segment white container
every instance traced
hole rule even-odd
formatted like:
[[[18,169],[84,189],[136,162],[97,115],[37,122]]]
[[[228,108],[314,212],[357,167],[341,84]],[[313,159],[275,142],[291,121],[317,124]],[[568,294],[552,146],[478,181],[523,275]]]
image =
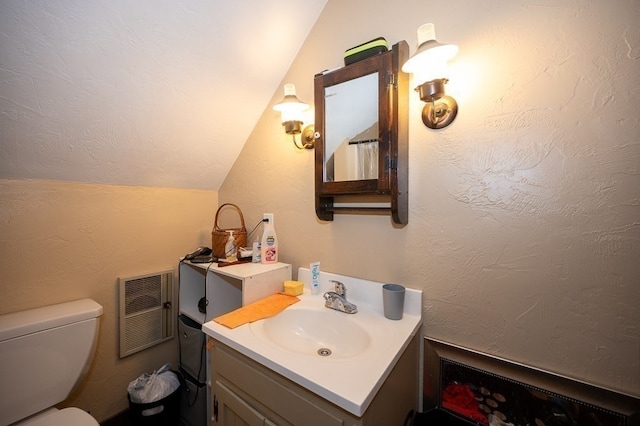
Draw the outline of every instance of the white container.
[[[237,250],[238,252],[236,245],[233,235],[233,231],[228,231],[229,235],[228,239],[225,246],[225,251],[226,261],[229,262],[233,262],[238,260],[237,255]]]
[[[264,224],[264,229],[261,244],[261,263],[265,264],[269,264],[278,262],[278,241],[274,226],[274,215],[271,213],[265,213],[263,216],[266,221]]]
[[[311,276],[311,294],[316,295],[320,293],[319,285],[320,267],[320,262],[314,262],[310,264]]]
[[[252,247],[252,263],[261,263],[261,242],[259,241],[254,241]]]

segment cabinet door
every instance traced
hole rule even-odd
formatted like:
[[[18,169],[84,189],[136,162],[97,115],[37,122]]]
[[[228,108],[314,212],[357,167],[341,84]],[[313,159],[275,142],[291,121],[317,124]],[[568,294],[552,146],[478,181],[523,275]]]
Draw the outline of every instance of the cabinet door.
[[[321,72],[314,77],[315,119],[315,188],[316,214],[319,219],[331,221],[335,213],[375,213],[389,211],[394,222],[401,225],[408,224],[408,74],[400,72],[400,68],[407,59],[409,49],[405,40],[393,46],[392,50],[370,57],[330,72]]]
[[[274,424],[220,382],[216,380],[215,385],[215,396],[217,403],[218,410],[216,423],[223,426],[269,426]]]

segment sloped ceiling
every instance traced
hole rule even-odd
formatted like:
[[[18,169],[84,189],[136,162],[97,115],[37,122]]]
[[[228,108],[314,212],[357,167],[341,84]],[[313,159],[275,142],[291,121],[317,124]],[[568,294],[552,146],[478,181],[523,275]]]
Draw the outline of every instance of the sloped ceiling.
[[[42,179],[113,184],[218,190],[255,124],[276,91],[281,91],[281,81],[327,0],[189,0],[183,1],[131,0],[55,0],[39,1],[3,0],[0,6],[0,178]]]

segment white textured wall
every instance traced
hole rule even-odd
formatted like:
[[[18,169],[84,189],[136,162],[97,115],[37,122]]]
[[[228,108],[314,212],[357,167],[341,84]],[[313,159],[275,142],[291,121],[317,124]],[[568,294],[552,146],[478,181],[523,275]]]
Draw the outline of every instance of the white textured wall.
[[[429,131],[420,121],[421,102],[412,96],[410,116],[410,217],[408,226],[396,230],[388,217],[338,215],[330,224],[315,220],[313,190],[313,152],[297,152],[282,131],[277,113],[266,109],[220,191],[220,201],[240,204],[249,223],[256,223],[264,212],[273,212],[281,246],[281,259],[298,267],[319,259],[324,270],[382,281],[396,282],[424,290],[424,315],[426,335],[640,396],[640,189],[640,7],[637,0],[525,1],[456,0],[447,2],[399,0],[391,5],[383,0],[330,0],[283,82],[296,83],[300,99],[313,101],[313,74],[340,65],[344,49],[381,35],[392,43],[405,39],[415,51],[416,30],[422,23],[435,22],[439,40],[458,44],[461,52],[452,64],[449,90],[461,104],[456,122],[442,131]]]
[[[324,5],[324,0],[248,0],[237,2],[222,0],[188,0],[184,1],[124,0],[2,0],[0,6],[0,178],[58,180],[155,187],[218,189],[241,149],[244,142],[308,32],[308,25],[287,25],[303,13],[313,22]]]
[[[172,269],[177,273],[178,258],[198,245],[210,243],[210,232],[217,203],[217,193],[212,191],[167,189],[66,183],[60,181],[0,180],[0,293],[0,314],[88,297],[94,299],[104,307],[96,356],[82,387],[66,404],[89,410],[96,419],[102,421],[128,408],[127,384],[145,372],[150,372],[170,361],[175,368],[178,364],[178,338],[122,359],[118,358],[118,277],[126,277]]]

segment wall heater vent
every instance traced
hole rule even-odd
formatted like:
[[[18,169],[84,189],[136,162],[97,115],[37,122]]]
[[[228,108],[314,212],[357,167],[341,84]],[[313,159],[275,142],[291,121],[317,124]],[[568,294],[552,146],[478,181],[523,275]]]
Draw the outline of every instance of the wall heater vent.
[[[158,273],[118,279],[119,283],[119,356],[122,358],[160,343],[173,337],[174,331],[173,276],[172,270]]]

